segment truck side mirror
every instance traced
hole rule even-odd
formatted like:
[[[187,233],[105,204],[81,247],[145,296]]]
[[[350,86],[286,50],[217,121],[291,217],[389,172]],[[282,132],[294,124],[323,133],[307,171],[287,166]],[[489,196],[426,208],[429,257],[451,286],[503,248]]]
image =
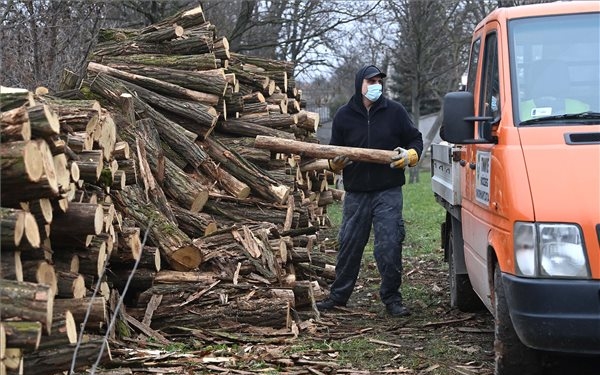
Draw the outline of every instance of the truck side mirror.
[[[484,126],[487,131],[484,131],[484,138],[474,139],[475,129],[474,122],[490,121],[494,118],[481,116],[477,117],[474,116],[474,102],[473,93],[466,91],[460,91],[446,94],[443,101],[442,126],[440,133],[441,138],[451,143],[460,144],[492,143],[490,125]]]

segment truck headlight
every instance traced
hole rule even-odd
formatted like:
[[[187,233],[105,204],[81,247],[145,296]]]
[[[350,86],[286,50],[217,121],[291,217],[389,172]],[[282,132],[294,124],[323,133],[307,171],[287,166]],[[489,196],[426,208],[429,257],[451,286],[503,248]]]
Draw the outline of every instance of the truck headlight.
[[[514,247],[517,275],[533,277],[559,277],[590,278],[590,273],[580,228],[576,225],[553,223],[532,223],[516,222],[514,228]]]

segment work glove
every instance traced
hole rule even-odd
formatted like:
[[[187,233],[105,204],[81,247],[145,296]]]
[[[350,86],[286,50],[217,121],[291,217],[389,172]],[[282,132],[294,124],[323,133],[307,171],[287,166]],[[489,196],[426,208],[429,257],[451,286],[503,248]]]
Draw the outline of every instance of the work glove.
[[[352,162],[347,156],[343,155],[338,155],[332,159],[328,159],[329,169],[336,174],[338,174],[348,165],[352,163]]]
[[[407,150],[401,147],[398,147],[393,150],[398,152],[398,154],[392,157],[391,160],[390,167],[397,169],[402,169],[406,167],[414,167],[417,163],[419,159],[417,151],[413,149],[409,149]]]

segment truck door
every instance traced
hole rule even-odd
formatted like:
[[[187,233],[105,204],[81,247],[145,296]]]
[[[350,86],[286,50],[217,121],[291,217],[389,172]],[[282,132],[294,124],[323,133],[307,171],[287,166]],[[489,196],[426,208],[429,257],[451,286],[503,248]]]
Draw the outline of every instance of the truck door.
[[[467,164],[465,176],[465,190],[466,194],[463,198],[463,236],[465,244],[465,261],[473,288],[487,306],[491,306],[488,272],[488,238],[492,225],[492,216],[490,210],[490,206],[493,183],[491,167],[494,145],[492,144],[467,145]],[[498,120],[501,109],[502,97],[499,79],[499,64],[498,41],[496,28],[487,31],[484,41],[481,63],[478,77],[479,83],[476,87],[475,97],[476,101],[475,106],[478,116],[491,116]],[[476,133],[476,137],[481,136],[484,124],[479,123]]]

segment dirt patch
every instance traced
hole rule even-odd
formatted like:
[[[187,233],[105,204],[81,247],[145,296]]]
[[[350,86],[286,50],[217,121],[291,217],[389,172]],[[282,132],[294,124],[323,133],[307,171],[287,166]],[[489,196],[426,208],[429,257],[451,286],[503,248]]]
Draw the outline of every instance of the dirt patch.
[[[446,266],[442,261],[405,258],[405,274],[402,290],[406,304],[412,312],[411,316],[404,318],[393,318],[387,315],[378,297],[379,277],[375,264],[371,256],[366,256],[357,285],[347,307],[320,316],[326,327],[312,335],[311,340],[320,340],[337,349],[336,358],[342,368],[373,373],[493,374],[493,319],[487,311],[476,313],[463,313],[450,308]]]

